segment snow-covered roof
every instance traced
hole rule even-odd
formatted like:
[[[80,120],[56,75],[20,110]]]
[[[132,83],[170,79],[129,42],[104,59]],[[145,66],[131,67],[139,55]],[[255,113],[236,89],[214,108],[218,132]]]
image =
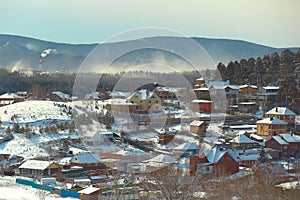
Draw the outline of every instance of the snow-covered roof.
[[[116,154],[121,155],[132,155],[134,156],[145,155],[145,152],[141,150],[137,149],[125,150],[123,149],[117,152],[116,153]]]
[[[294,134],[291,134],[287,133],[289,134],[279,134],[280,137],[283,138],[286,142],[291,143],[296,142],[300,142],[300,137]]]
[[[84,97],[87,99],[91,99],[98,100],[100,99],[99,96],[99,92],[93,92],[95,93],[88,94]]]
[[[197,78],[196,80],[204,80],[203,77],[199,77],[201,78]]]
[[[249,87],[255,89],[257,89],[257,86],[253,85],[249,85],[248,84],[244,85],[239,85],[240,90],[241,89]]]
[[[13,99],[11,100],[16,99],[20,99],[24,98],[14,93],[6,93],[1,95],[0,94],[0,99]]]
[[[274,124],[281,125],[279,124],[283,125],[287,125],[288,123],[279,119],[275,117],[273,117],[269,118],[271,117],[260,120],[255,123],[260,124]]]
[[[133,96],[138,95],[138,97],[142,100],[147,100],[155,93],[153,92],[148,91],[150,90],[143,89],[137,92],[132,93],[127,99],[131,99]]]
[[[190,125],[191,126],[200,126],[204,124],[206,122],[203,121],[195,120],[191,122]]]
[[[226,149],[222,147],[216,146],[210,150],[208,150],[204,151],[204,153],[209,163],[215,163],[219,162],[219,161],[227,152],[237,163],[238,161],[238,160],[235,155],[233,151],[230,149]]]
[[[258,140],[263,140],[264,138],[260,136],[259,136],[256,134],[252,133],[251,135],[250,133],[250,137],[255,139]]]
[[[287,182],[276,185],[275,187],[278,187],[289,190],[290,189],[298,189],[299,187],[299,181],[297,180],[298,181]]]
[[[196,99],[191,102],[193,103],[212,103],[212,101],[206,100],[202,100]]]
[[[78,193],[83,194],[91,194],[100,190],[102,190],[100,188],[92,187],[88,187],[82,190],[78,191]]]
[[[51,93],[54,94],[61,98],[62,99],[71,101],[72,99],[70,95],[62,92],[60,91],[55,91]]]
[[[175,147],[174,149],[179,150],[187,151],[188,150],[195,150],[199,148],[197,144],[190,142],[186,142],[182,144]]]
[[[283,115],[296,115],[295,113],[286,107],[274,107],[274,108],[267,112],[266,114],[270,114]]]
[[[257,103],[255,102],[240,102],[239,105],[255,105]]]
[[[257,153],[253,153],[255,154],[243,154],[239,155],[239,159],[242,161],[257,160],[259,159],[260,155]],[[272,156],[270,154],[266,154],[265,157],[268,159],[272,159]]]
[[[21,169],[31,169],[44,170],[53,162],[48,161],[36,160],[28,160],[25,162],[20,166],[18,167]]]
[[[232,89],[233,90],[239,90],[240,89],[239,86],[233,85],[227,85],[223,86],[223,89],[228,88]]]
[[[122,97],[126,98],[130,96],[130,92],[125,92],[117,91],[114,91],[110,92],[110,94],[111,98]]]
[[[108,104],[115,105],[134,105],[134,103],[128,102],[127,103],[127,99],[115,98],[113,99],[109,99],[104,101]]]
[[[248,143],[257,143],[257,142],[251,139],[245,135],[243,134],[237,136],[231,140],[230,141],[230,142],[235,143],[243,144]]]
[[[252,125],[245,124],[241,125],[234,125],[228,126],[232,129],[255,129],[258,127],[256,125]]]
[[[272,137],[275,141],[281,145],[288,145],[288,143],[279,136],[272,136]]]
[[[159,155],[152,158],[144,161],[146,163],[163,163],[168,164],[173,163],[177,160],[176,159],[168,155],[163,154],[159,154]]]
[[[195,91],[209,91],[209,88],[204,87],[202,88],[197,88],[193,90]]]
[[[159,91],[167,91],[171,92],[176,93],[183,89],[182,87],[158,87],[154,90]]]
[[[97,154],[92,154],[89,153],[85,154],[78,154],[74,155],[72,159],[71,160],[72,163],[97,163],[101,162],[101,159],[99,155]]]
[[[259,154],[250,154],[248,155],[239,155],[239,159],[242,161],[257,160],[258,160],[259,156],[260,158]]]
[[[266,86],[264,87],[263,88],[263,89],[270,90],[278,90],[279,88],[279,86]]]

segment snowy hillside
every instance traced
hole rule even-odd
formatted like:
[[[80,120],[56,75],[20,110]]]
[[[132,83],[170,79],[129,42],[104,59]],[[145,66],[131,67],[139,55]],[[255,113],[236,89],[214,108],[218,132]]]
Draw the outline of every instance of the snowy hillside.
[[[70,116],[64,111],[65,107],[61,107],[57,105],[66,105],[67,107],[71,106],[71,103],[55,103],[51,101],[25,101],[6,106],[0,107],[0,118],[4,126],[11,123],[16,122],[20,124],[25,123],[36,123],[35,126],[51,123],[51,120],[60,120],[64,121],[66,120],[70,120]],[[11,119],[13,115],[17,115],[13,122]]]

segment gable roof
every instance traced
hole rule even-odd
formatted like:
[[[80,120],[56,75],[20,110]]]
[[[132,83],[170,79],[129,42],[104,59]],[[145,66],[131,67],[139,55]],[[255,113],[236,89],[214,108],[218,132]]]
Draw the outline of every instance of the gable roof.
[[[181,150],[185,151],[190,150],[195,150],[199,148],[197,144],[190,142],[186,142],[182,144],[177,146],[177,147],[174,148],[177,150]]]
[[[102,190],[100,188],[92,187],[88,187],[82,190],[78,191],[78,193],[83,194],[91,194],[100,190]]]
[[[98,163],[102,161],[99,155],[97,154],[92,154],[89,153],[85,154],[77,154],[73,156],[70,162],[75,163]]]
[[[270,114],[285,115],[296,115],[295,113],[286,107],[274,107],[274,108],[270,110],[265,114]]]
[[[206,122],[203,121],[195,120],[191,122],[190,125],[191,126],[200,126],[204,124]]]
[[[258,124],[274,124],[281,125],[279,124],[283,125],[287,125],[288,123],[279,119],[275,117],[270,117],[263,119],[256,122]]]
[[[232,89],[233,90],[240,90],[239,86],[233,85],[225,85],[223,88],[223,89],[228,88]]]
[[[0,98],[3,99],[13,99],[11,100],[16,99],[22,99],[24,98],[14,93],[6,93],[1,95],[0,94]]]
[[[54,94],[58,96],[60,98],[66,100],[72,100],[71,96],[68,94],[58,91],[55,91],[51,93]]]
[[[173,163],[177,160],[176,159],[168,155],[163,154],[159,154],[159,155],[152,158],[144,161],[144,162],[153,163],[165,163],[165,164],[169,163]]]
[[[288,143],[283,139],[281,138],[283,137],[277,136],[271,136],[273,137],[268,140],[268,141],[273,138],[275,141],[281,145],[287,145],[290,143]]]
[[[245,84],[247,85],[239,85],[240,90],[241,89],[250,87],[249,88],[257,89],[257,86],[253,85]]]
[[[47,169],[52,162],[39,160],[28,160],[25,162],[20,166],[18,167],[21,169],[32,169],[43,170]]]
[[[204,151],[204,155],[205,155],[209,163],[218,163],[221,158],[227,153],[237,162],[239,162],[233,151],[230,149],[226,149],[222,147],[216,146],[210,150]]]
[[[244,134],[240,134],[231,140],[230,141],[230,142],[242,144],[251,143],[257,143],[257,142],[251,139],[245,135]]]
[[[300,142],[300,137],[294,134],[290,134],[289,133],[285,134],[279,134],[279,136],[287,142],[290,143],[296,142]]]

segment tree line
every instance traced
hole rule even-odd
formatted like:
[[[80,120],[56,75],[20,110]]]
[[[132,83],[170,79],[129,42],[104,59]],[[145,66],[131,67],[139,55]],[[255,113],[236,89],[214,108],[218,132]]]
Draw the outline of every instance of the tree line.
[[[279,105],[286,101],[287,97],[291,102],[289,106],[295,107],[300,98],[300,48],[297,52],[293,52],[287,49],[281,52],[281,54],[275,53],[261,57],[245,59],[241,59],[240,61],[233,61],[229,62],[226,67],[223,63],[218,63],[217,68],[223,80],[230,80],[230,83],[235,85],[250,84],[256,85],[259,87],[271,85],[274,86],[279,86],[279,90],[277,98],[277,102]]]

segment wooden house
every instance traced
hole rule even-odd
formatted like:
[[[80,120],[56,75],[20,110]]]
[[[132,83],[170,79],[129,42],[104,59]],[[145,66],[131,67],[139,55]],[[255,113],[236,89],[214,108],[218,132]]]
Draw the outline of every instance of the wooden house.
[[[34,160],[28,160],[25,162],[20,166],[19,167],[20,175],[33,177],[37,176],[38,177],[46,176],[50,176],[61,173],[62,169],[58,163],[52,161]]]
[[[207,126],[208,126],[206,122],[204,121],[195,120],[191,122],[190,125],[190,133],[201,135],[203,135],[207,130]]]
[[[239,172],[239,161],[234,153],[231,149],[226,149],[222,147],[218,146],[216,146],[210,150],[205,151],[199,156],[191,156],[190,159],[190,175],[205,174],[212,174],[216,176],[228,175],[233,174]]]
[[[256,122],[257,126],[257,135],[262,136],[271,136],[276,135],[287,132],[287,125],[288,123],[279,119],[275,117],[269,117],[264,119],[263,119]]]
[[[80,194],[80,200],[98,200],[98,196],[102,193],[102,190],[100,188],[92,187],[88,187],[84,189],[77,192]]]
[[[288,123],[288,126],[290,126],[294,127],[295,125],[295,120],[296,114],[292,111],[286,107],[277,107],[277,106],[265,113],[265,117],[275,117]]]

